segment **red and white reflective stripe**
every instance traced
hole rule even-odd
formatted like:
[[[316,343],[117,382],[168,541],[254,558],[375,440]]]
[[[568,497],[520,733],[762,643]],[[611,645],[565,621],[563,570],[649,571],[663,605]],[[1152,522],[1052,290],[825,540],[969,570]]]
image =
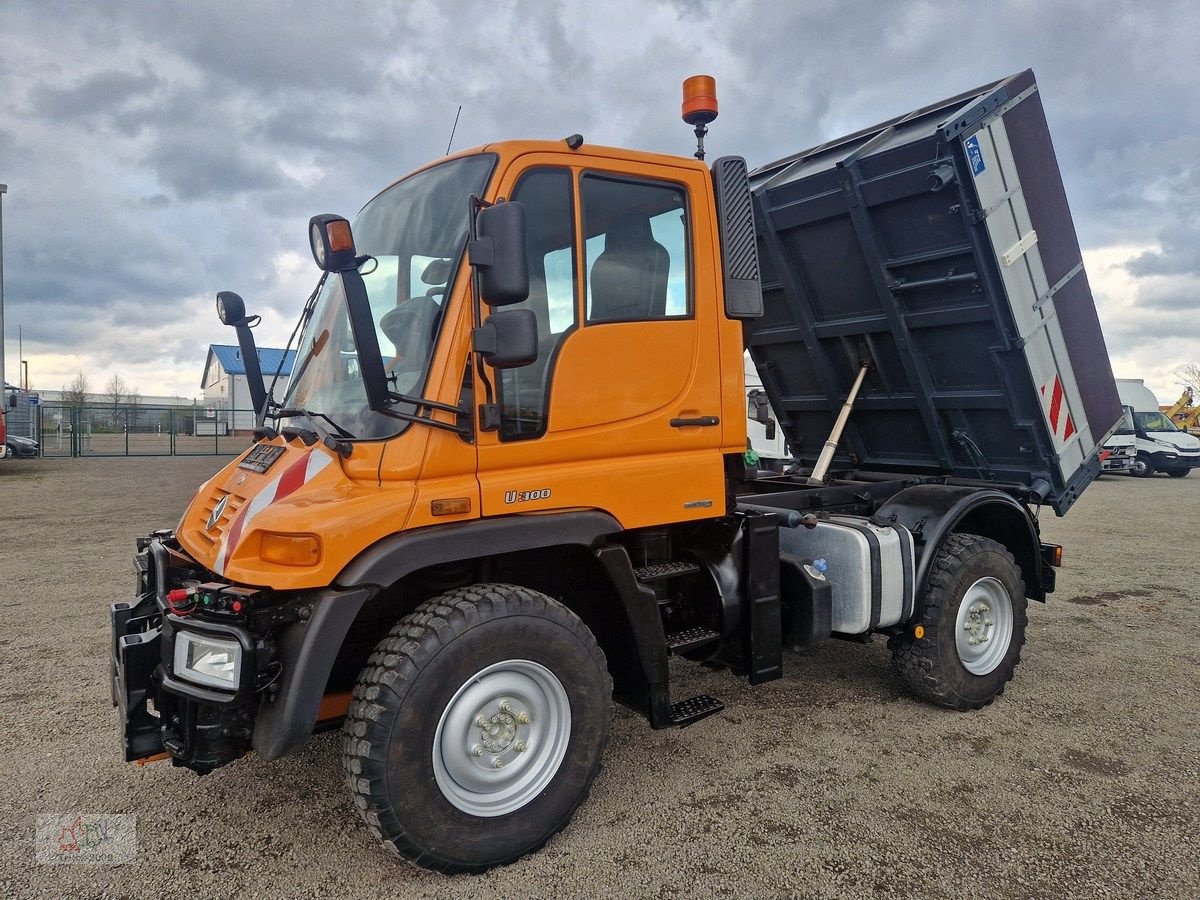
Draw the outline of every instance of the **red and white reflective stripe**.
[[[310,450],[285,469],[269,483],[247,504],[242,508],[226,530],[222,540],[214,566],[214,572],[223,575],[229,557],[252,520],[257,514],[277,500],[281,500],[293,493],[313,478],[333,461],[333,457],[324,452]]]
[[[1060,377],[1056,374],[1052,384],[1049,401],[1048,416],[1052,431],[1055,436],[1064,442],[1077,432],[1071,413],[1063,414],[1064,389]],[[1041,386],[1041,394],[1046,397],[1048,383]]]

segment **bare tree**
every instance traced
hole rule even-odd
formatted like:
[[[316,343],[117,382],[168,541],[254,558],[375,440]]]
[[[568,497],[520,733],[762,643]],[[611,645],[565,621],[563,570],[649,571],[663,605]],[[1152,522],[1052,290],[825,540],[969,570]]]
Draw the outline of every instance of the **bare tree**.
[[[89,385],[87,378],[80,371],[69,386],[62,387],[62,402],[69,407],[81,408],[86,404]]]
[[[140,412],[140,407],[142,404],[142,397],[138,388],[133,386],[128,392],[126,399],[126,405],[129,412],[129,424],[136,426]]]
[[[1186,364],[1176,369],[1174,373],[1176,383],[1181,387],[1192,392],[1193,398],[1193,404],[1200,400],[1200,364]]]
[[[120,416],[120,407],[126,398],[126,386],[119,373],[114,373],[105,386],[104,398],[112,407],[112,425],[114,429],[118,428]]]

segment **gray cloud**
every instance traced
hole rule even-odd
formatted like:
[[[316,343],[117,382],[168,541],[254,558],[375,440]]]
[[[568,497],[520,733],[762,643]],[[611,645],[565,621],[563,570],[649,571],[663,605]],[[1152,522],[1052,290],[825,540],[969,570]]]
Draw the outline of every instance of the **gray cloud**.
[[[87,4],[42,0],[36,4],[0,4],[0,95],[9,99],[0,133],[0,180],[11,184],[5,203],[7,319],[25,324],[27,352],[72,354],[106,367],[127,359],[158,361],[165,381],[197,382],[207,341],[225,337],[204,306],[218,289],[239,289],[264,317],[263,338],[283,341],[303,298],[305,276],[282,282],[273,263],[283,253],[307,254],[304,223],[316,211],[352,213],[385,184],[444,151],[456,107],[464,105],[455,148],[511,137],[560,137],[578,130],[590,141],[687,155],[693,150],[691,132],[678,118],[680,80],[701,70],[718,76],[723,111],[708,139],[713,154],[739,153],[758,164],[1031,65],[1036,70],[1083,247],[1130,247],[1128,296],[1103,311],[1113,353],[1152,361],[1162,333],[1187,334],[1200,292],[1200,174],[1198,14],[1183,2],[1132,7],[1121,0],[1096,0],[1082,16],[1077,5],[1021,2],[983,7],[969,2],[714,2],[703,0],[556,5],[520,0],[483,7],[467,2],[297,4],[288,0]],[[1200,358],[1199,336],[1179,344],[1180,362]]]

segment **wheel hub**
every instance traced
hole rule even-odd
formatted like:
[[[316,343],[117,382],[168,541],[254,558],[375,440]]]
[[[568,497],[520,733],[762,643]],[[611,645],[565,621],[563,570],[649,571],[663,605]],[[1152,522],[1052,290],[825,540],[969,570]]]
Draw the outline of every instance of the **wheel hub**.
[[[979,676],[986,675],[998,667],[1007,653],[1013,632],[1013,605],[1007,589],[997,578],[987,576],[977,580],[965,592],[959,606],[955,631],[956,648],[961,662],[969,673]]]
[[[475,723],[478,729],[479,746],[482,751],[497,755],[522,752],[526,749],[532,718],[529,712],[520,708],[521,704],[505,697],[498,702],[496,711],[489,716],[490,704],[476,714]],[[483,756],[472,748],[472,755],[478,757]]]
[[[448,703],[440,719],[432,748],[435,779],[445,798],[462,812],[485,817],[504,815],[530,802],[545,788],[564,759],[570,735],[570,706],[564,686],[550,670],[529,660],[508,660],[485,668],[462,685]]]

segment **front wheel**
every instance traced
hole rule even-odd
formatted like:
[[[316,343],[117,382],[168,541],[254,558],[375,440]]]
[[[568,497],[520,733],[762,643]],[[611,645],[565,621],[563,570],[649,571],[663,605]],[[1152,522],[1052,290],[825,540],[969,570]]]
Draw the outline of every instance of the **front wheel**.
[[[1138,477],[1149,477],[1155,474],[1155,469],[1147,454],[1143,453],[1138,453],[1129,470],[1129,474]]]
[[[903,682],[915,695],[936,704],[957,709],[979,709],[999,696],[1013,676],[1025,638],[1027,611],[1024,583],[1013,556],[998,542],[972,534],[953,534],[939,548],[930,571],[922,616],[913,629],[890,640],[894,663]]]
[[[374,834],[390,850],[422,866],[444,872],[477,872],[513,861],[535,850],[565,826],[586,797],[599,766],[611,719],[611,683],[604,656],[590,632],[572,612],[552,598],[526,588],[500,584],[483,584],[444,593],[401,620],[378,646],[358,679],[345,724],[343,767],[357,807]]]

